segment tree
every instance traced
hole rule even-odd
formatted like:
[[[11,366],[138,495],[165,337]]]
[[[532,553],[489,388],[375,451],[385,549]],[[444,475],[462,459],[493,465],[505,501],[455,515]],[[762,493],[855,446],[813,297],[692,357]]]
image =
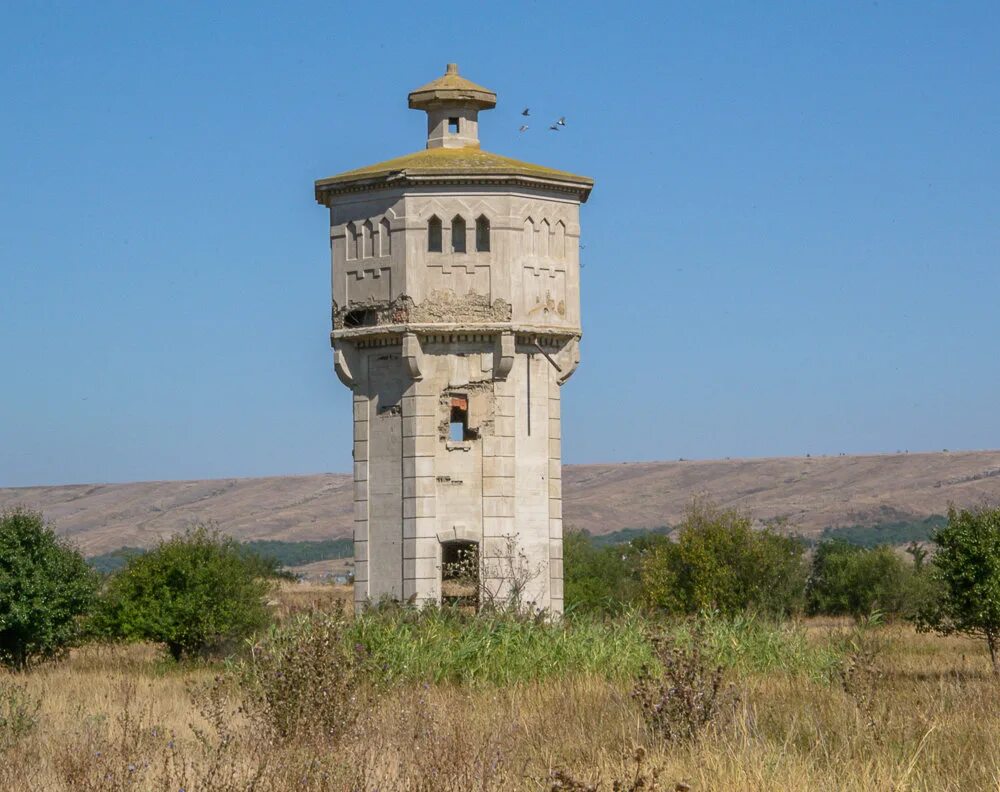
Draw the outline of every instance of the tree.
[[[692,613],[708,609],[730,614],[749,609],[772,615],[786,615],[801,610],[807,571],[803,544],[797,539],[780,535],[768,529],[754,531],[750,517],[732,509],[720,509],[708,501],[694,500],[678,530],[676,542],[658,542],[641,557],[640,565],[643,594],[647,604],[673,612]]]
[[[212,653],[264,626],[269,619],[265,599],[272,585],[261,576],[259,565],[249,560],[236,541],[204,526],[199,526],[161,544],[149,553],[130,558],[125,567],[109,581],[98,622],[107,635],[128,640],[146,640],[163,643],[175,660],[188,656]]]
[[[947,525],[933,534],[932,539],[936,551],[931,564],[931,576],[940,586],[938,595],[919,612],[915,620],[919,630],[950,634],[964,634],[986,639],[995,675],[1000,675],[1000,508],[956,509],[950,506]]]
[[[81,620],[92,604],[97,584],[96,576],[79,553],[56,535],[41,513],[21,508],[0,512],[0,663],[19,670],[36,660],[55,657],[65,651],[79,636]]]

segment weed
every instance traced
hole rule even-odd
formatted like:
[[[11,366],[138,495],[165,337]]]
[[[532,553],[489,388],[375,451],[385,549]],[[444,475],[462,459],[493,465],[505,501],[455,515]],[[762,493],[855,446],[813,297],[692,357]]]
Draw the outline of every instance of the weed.
[[[28,694],[24,685],[11,681],[6,681],[0,678],[0,751],[6,750],[32,732],[37,726],[41,699]]]

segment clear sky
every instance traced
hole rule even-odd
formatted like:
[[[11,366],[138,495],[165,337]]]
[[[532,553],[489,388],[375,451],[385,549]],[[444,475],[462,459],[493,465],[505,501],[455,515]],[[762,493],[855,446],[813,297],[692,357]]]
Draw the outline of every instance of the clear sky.
[[[6,3],[0,11],[0,485],[266,475],[349,470],[351,437],[349,393],[334,376],[329,341],[329,274],[326,212],[313,201],[312,180],[422,148],[425,116],[406,108],[406,94],[457,60],[464,76],[498,91],[498,108],[480,117],[483,146],[490,151],[593,176],[598,184],[583,211],[583,364],[564,390],[564,459],[571,462],[1000,448],[1000,4],[993,2],[584,3],[321,3]],[[518,134],[522,106],[532,106],[532,129]],[[557,135],[545,127],[563,114],[568,126]]]

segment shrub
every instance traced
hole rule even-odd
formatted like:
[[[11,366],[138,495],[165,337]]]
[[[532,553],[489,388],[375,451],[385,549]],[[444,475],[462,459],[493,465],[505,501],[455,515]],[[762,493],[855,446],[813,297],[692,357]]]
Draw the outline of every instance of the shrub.
[[[943,634],[959,633],[984,638],[987,644],[995,673],[1000,675],[1000,509],[983,507],[971,510],[949,508],[948,524],[933,535],[932,540],[936,549],[932,564],[931,577],[939,586],[937,595],[924,605],[916,616],[918,629],[936,631]]]
[[[272,585],[260,577],[258,565],[248,562],[238,543],[213,530],[200,526],[162,543],[151,552],[130,558],[125,567],[109,581],[97,621],[99,627],[107,635],[128,640],[148,640],[164,644],[173,658],[213,653],[225,649],[267,623],[268,613],[264,599]]]
[[[370,687],[363,685],[362,666],[363,654],[347,638],[348,624],[342,614],[315,614],[299,617],[282,626],[274,626],[253,642],[249,657],[236,666],[236,675],[245,694],[244,710],[256,718],[278,739],[308,737],[336,741],[349,731],[369,700]]]
[[[674,613],[697,613],[709,609],[729,616],[748,609],[771,615],[788,615],[799,611],[802,606],[807,569],[804,558],[804,545],[797,539],[780,535],[769,529],[753,530],[749,517],[732,509],[721,510],[708,502],[695,500],[679,528],[676,542],[658,542],[640,561],[643,596],[647,604]]]
[[[0,663],[21,670],[34,660],[56,657],[76,640],[80,633],[81,616],[91,607],[96,587],[96,577],[79,553],[58,537],[39,512],[18,508],[0,513]]]
[[[857,618],[879,611],[889,616],[910,616],[917,608],[927,586],[926,578],[890,548],[885,546],[867,549],[836,540],[821,542],[814,555],[807,590],[807,607],[811,614],[849,615]]]
[[[648,727],[666,742],[683,742],[695,739],[719,714],[722,707],[732,699],[731,691],[724,690],[722,683],[722,667],[709,659],[702,631],[697,623],[690,633],[688,642],[680,642],[675,635],[660,633],[649,638],[655,650],[656,665],[644,666],[639,675],[631,695],[638,704]]]
[[[26,693],[24,687],[0,678],[0,752],[10,748],[23,737],[33,731],[37,725],[41,700]]]

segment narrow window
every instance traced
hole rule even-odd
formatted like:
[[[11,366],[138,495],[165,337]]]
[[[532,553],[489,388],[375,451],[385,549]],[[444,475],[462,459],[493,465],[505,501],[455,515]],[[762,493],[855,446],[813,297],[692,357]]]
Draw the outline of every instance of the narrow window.
[[[436,215],[431,217],[428,223],[428,252],[442,252],[442,224],[440,219]]]
[[[490,222],[483,214],[476,219],[476,248],[477,252],[490,252]]]
[[[451,400],[449,426],[449,440],[457,442],[474,439],[475,433],[468,427],[468,398],[464,395],[452,395]]]
[[[526,255],[534,255],[534,240],[535,232],[533,220],[529,217],[525,221],[523,229],[523,253]]]
[[[452,117],[448,119],[448,130],[450,134],[458,134],[459,130],[459,117]]]
[[[452,244],[452,251],[456,253],[466,253],[466,225],[464,219],[460,216],[456,215],[453,219],[451,224]]]
[[[363,238],[363,254],[366,259],[374,256],[374,227],[371,221],[369,220],[363,224],[362,234]]]
[[[390,225],[387,218],[383,218],[380,222],[379,227],[379,240],[380,246],[379,251],[381,256],[387,256],[391,254],[391,242]]]
[[[542,220],[539,228],[537,252],[539,256],[546,257],[549,255],[550,232],[550,226],[547,220]]]
[[[562,260],[566,256],[565,243],[565,225],[561,220],[556,223],[554,228],[553,241],[553,256]]]
[[[346,257],[349,261],[357,258],[357,229],[354,223],[351,222],[346,225]]]

